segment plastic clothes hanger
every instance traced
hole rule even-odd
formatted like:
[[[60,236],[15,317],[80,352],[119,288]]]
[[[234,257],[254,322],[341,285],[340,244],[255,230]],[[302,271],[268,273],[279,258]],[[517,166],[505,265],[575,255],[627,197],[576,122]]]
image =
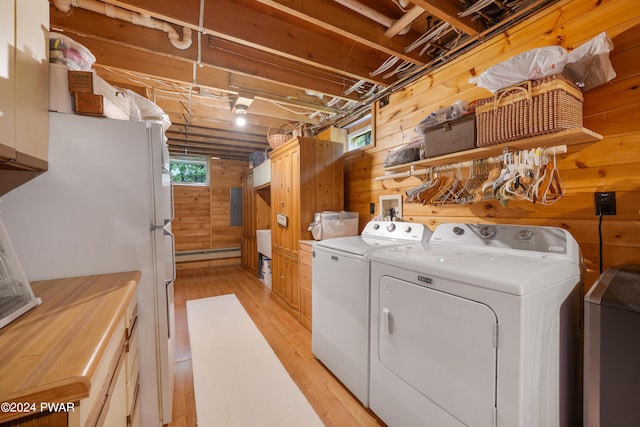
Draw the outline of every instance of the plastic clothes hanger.
[[[547,172],[545,179],[541,184],[542,191],[541,203],[545,205],[552,205],[565,195],[565,187],[556,164],[556,155],[554,150],[553,161],[553,168]]]

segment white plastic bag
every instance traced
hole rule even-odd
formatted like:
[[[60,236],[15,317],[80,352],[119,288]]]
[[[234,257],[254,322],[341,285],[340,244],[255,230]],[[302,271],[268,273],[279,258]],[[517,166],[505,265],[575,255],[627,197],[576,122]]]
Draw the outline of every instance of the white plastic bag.
[[[564,73],[570,78],[584,91],[586,91],[609,81],[617,77],[609,58],[609,52],[613,50],[613,43],[606,33],[603,32],[594,38],[568,53]]]
[[[527,80],[536,80],[554,74],[563,73],[584,91],[588,90],[613,79],[616,75],[609,59],[609,53],[613,48],[613,42],[604,32],[570,52],[558,46],[551,46],[533,49],[511,58],[487,69],[477,77],[471,78],[468,82],[487,89],[494,93],[500,90],[520,83]]]
[[[331,211],[324,211],[314,213],[314,222],[311,223],[308,229],[312,233],[314,240],[321,240],[331,238],[349,236],[354,236],[358,234],[358,226],[359,214],[355,212],[339,211],[341,212]]]
[[[479,76],[469,80],[470,83],[474,83],[480,87],[486,88],[494,93],[501,89],[512,86],[526,80],[534,80],[554,74],[560,73],[566,62],[566,50],[559,46],[549,46],[540,48],[532,49],[489,68]]]
[[[92,66],[96,61],[95,57],[86,47],[67,36],[56,32],[51,32],[49,36],[50,62],[66,65],[70,70],[87,71],[91,71]]]
[[[158,105],[144,97],[132,91],[127,91],[132,98],[133,101],[132,108],[134,105],[137,110],[136,113],[132,112],[132,117],[140,117],[142,121],[149,121],[161,123],[165,132],[166,132],[171,125],[169,117]]]

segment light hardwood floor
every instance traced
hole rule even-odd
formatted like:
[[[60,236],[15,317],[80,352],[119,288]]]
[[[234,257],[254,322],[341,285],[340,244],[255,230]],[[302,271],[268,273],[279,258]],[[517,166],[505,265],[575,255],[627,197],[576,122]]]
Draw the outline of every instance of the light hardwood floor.
[[[385,426],[372,412],[364,408],[355,397],[346,390],[326,368],[313,357],[311,350],[311,333],[303,327],[271,299],[269,290],[256,278],[238,266],[205,268],[179,271],[175,286],[176,330],[176,374],[173,413],[173,421],[168,427],[193,427],[197,425],[192,373],[191,357],[186,312],[186,301],[194,299],[226,294],[235,293],[242,304],[300,389],[305,395],[326,426]]]

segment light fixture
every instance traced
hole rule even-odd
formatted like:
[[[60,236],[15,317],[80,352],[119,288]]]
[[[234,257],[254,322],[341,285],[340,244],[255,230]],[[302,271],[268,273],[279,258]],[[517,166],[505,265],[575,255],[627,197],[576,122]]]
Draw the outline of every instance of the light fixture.
[[[239,126],[244,126],[246,123],[246,119],[245,117],[247,113],[247,108],[249,108],[245,105],[237,104],[235,106],[235,112],[237,116],[235,120],[236,125]]]

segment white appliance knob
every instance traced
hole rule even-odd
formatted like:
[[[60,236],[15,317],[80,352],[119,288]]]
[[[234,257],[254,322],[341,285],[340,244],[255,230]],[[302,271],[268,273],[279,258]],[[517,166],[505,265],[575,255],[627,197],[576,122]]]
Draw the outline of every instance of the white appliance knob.
[[[380,227],[381,226],[377,223],[376,222],[373,226],[374,231],[375,230],[378,230]]]
[[[521,230],[518,235],[518,237],[522,240],[529,240],[533,238],[533,232],[530,230],[528,230],[524,229],[526,230]]]
[[[485,226],[481,228],[480,229],[480,233],[481,237],[487,239],[492,238],[495,234],[495,230],[493,227]]]
[[[393,223],[388,224],[387,229],[387,231],[392,232],[396,229],[396,225],[392,222]]]
[[[464,234],[464,232],[465,232],[463,228],[457,226],[453,228],[453,232],[454,234],[459,236]]]
[[[406,227],[405,225],[404,232],[409,233],[412,231],[412,230],[411,226],[407,225]]]

